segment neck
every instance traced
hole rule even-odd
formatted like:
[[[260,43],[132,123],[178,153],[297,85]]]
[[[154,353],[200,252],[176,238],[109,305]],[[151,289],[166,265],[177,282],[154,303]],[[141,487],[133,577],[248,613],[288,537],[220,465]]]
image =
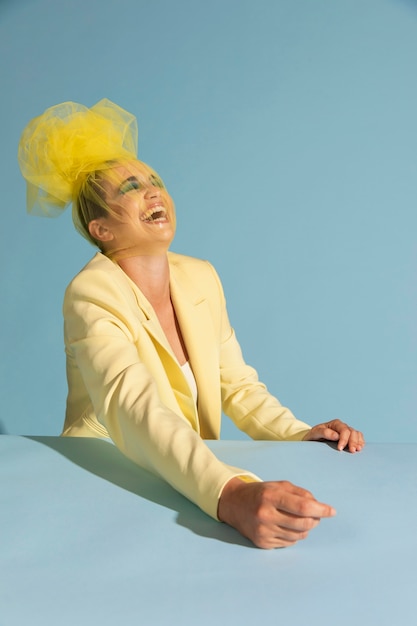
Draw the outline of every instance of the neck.
[[[169,285],[170,277],[168,259],[167,253],[165,253],[160,255],[140,255],[117,260],[118,264],[121,268],[139,288],[147,299],[155,309],[157,309],[170,301],[170,289]]]

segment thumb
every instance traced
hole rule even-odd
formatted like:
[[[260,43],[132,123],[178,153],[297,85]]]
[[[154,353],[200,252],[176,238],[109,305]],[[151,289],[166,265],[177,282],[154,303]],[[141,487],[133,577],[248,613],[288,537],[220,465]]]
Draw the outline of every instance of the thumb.
[[[318,440],[323,439],[333,441],[337,441],[339,438],[339,433],[331,428],[325,425],[318,425],[320,426],[313,427],[309,435],[309,440]]]

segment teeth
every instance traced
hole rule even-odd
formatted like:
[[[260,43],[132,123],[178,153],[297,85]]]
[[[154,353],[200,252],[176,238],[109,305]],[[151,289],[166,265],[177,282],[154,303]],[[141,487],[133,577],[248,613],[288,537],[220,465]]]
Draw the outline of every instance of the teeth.
[[[162,206],[156,206],[149,209],[141,216],[141,220],[144,221],[155,221],[166,218],[166,213]]]

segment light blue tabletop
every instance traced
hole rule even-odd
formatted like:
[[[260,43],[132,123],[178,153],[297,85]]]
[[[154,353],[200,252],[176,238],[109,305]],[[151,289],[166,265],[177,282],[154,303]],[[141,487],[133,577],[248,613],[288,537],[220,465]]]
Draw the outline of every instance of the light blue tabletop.
[[[338,513],[334,519],[324,520],[304,541],[284,550],[265,551],[255,548],[230,527],[212,520],[163,482],[132,464],[111,444],[101,440],[0,436],[0,527],[2,548],[0,554],[0,626],[169,625],[235,625],[272,624],[338,626],[357,624],[404,625],[413,624],[417,586],[417,532],[417,444],[369,444],[361,454],[338,453],[333,447],[321,443],[215,442],[208,444],[222,460],[254,471],[264,479],[286,479],[311,490],[317,498],[334,506]]]

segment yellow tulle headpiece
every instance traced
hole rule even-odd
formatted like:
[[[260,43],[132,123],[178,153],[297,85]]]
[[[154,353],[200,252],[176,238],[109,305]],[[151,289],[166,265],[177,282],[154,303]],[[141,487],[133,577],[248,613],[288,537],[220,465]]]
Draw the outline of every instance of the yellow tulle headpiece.
[[[33,214],[51,217],[58,215],[76,198],[79,189],[89,174],[103,167],[106,162],[122,159],[136,159],[138,131],[136,118],[132,115],[106,98],[89,108],[73,102],[65,102],[49,108],[41,115],[33,119],[23,131],[19,145],[18,158],[21,171],[27,182],[27,210]]]

